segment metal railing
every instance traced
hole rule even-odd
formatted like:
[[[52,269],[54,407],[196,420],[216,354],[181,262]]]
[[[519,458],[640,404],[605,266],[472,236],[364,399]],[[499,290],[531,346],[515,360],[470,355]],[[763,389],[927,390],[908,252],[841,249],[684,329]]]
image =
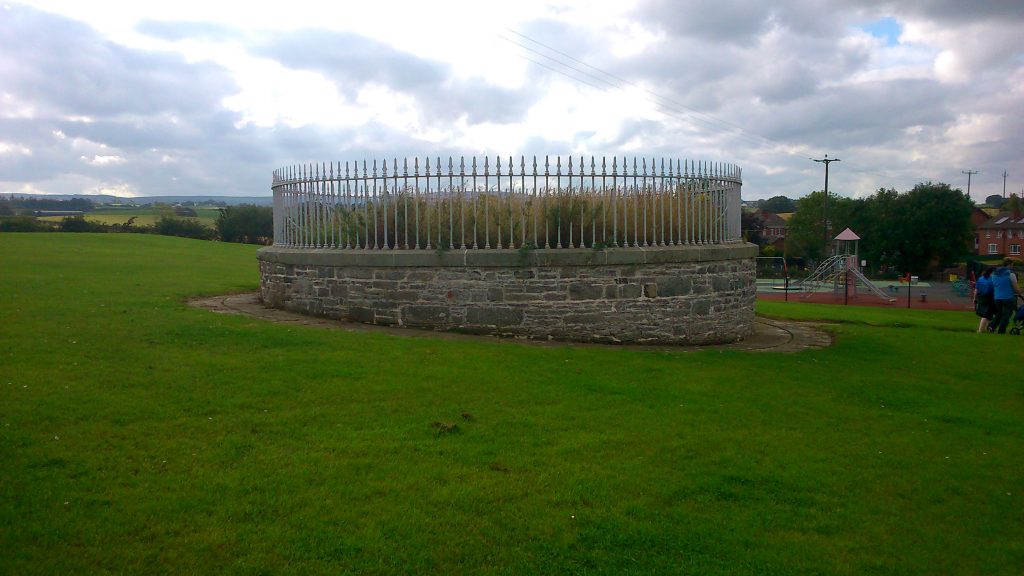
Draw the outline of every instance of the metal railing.
[[[717,244],[741,242],[740,215],[741,171],[736,165],[674,160],[581,157],[533,159],[530,165],[522,155],[518,162],[464,157],[442,164],[441,159],[374,161],[296,165],[273,172],[275,246],[351,250],[430,249],[483,249],[643,247],[694,244]]]

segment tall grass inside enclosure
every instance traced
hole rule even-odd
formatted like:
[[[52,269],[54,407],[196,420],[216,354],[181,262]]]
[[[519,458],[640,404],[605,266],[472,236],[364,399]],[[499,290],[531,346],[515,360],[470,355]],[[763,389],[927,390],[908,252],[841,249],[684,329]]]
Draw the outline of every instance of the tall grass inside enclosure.
[[[559,158],[553,167],[545,161],[542,169],[534,160],[532,172],[523,160],[519,166],[483,163],[450,162],[446,173],[440,167],[440,161],[420,172],[418,163],[400,170],[396,161],[391,168],[350,170],[349,166],[303,168],[275,171],[275,244],[296,247],[347,249],[484,249],[641,247],[732,242],[739,239],[738,220],[740,179],[738,167],[675,162],[656,171],[654,160],[627,168],[626,160],[590,164],[589,174],[582,159],[574,166],[570,160],[564,171]]]

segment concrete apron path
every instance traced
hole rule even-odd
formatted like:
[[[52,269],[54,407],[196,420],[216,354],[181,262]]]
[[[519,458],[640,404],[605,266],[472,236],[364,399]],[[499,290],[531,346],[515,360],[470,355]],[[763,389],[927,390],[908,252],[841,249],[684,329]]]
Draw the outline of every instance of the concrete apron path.
[[[831,336],[814,324],[755,317],[754,333],[740,342],[727,344],[696,346],[637,345],[605,344],[547,341],[462,334],[457,333],[371,325],[312,316],[266,307],[260,302],[258,293],[242,293],[190,299],[188,305],[219,313],[247,315],[271,322],[357,332],[382,333],[405,337],[433,338],[451,340],[467,340],[516,343],[545,346],[597,347],[618,349],[688,351],[711,349],[762,352],[791,353],[809,349],[820,349],[832,344]]]

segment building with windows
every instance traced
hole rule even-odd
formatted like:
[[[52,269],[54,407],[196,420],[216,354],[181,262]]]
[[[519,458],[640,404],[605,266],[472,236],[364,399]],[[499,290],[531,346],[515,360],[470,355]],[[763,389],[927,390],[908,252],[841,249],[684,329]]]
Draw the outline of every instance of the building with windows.
[[[976,254],[980,256],[992,256],[1001,255],[1021,259],[1021,251],[1024,244],[1024,216],[1018,213],[1000,213],[977,227],[975,233],[975,244]]]
[[[761,236],[762,240],[765,244],[769,244],[775,247],[777,254],[781,255],[785,253],[785,242],[788,225],[786,217],[791,216],[791,214],[781,215],[764,211],[757,213],[762,222]]]

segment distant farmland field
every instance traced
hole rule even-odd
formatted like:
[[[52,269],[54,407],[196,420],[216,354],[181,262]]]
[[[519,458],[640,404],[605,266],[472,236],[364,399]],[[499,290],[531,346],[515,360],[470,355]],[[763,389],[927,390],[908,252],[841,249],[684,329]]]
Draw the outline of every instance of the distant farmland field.
[[[157,209],[147,208],[101,208],[87,212],[84,216],[87,220],[94,221],[109,225],[117,224],[122,225],[131,218],[135,217],[133,224],[137,226],[153,225],[163,212]],[[208,207],[193,208],[198,213],[196,217],[190,219],[197,220],[208,226],[213,227],[219,215],[219,209]],[[60,222],[64,216],[49,216],[39,218],[40,220]]]

